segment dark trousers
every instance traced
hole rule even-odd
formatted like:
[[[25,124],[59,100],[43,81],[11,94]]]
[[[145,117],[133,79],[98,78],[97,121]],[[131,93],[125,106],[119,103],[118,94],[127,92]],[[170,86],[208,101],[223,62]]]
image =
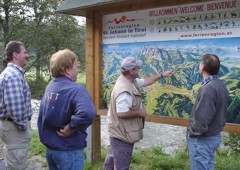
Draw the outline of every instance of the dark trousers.
[[[131,162],[134,144],[130,144],[122,141],[116,138],[111,138],[110,136],[110,147],[107,155],[105,159],[104,166],[104,170],[128,170]]]

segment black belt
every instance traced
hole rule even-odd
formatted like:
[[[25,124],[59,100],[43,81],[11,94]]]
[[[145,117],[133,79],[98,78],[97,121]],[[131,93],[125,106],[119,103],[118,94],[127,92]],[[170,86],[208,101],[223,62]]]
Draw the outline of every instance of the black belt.
[[[8,121],[14,122],[13,121],[13,119],[9,117],[5,119]]]
[[[6,120],[12,122],[13,122],[13,119],[9,117],[8,118],[4,118],[1,120]],[[29,117],[28,120],[29,122],[31,119],[31,117]]]
[[[4,120],[8,121],[13,122],[13,119],[9,117],[5,117],[5,118],[0,119],[2,120]]]

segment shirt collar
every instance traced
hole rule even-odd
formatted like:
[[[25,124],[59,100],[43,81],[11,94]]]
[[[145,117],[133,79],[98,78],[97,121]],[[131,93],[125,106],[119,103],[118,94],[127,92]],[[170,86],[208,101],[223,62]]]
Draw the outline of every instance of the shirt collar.
[[[218,79],[219,76],[217,75],[212,75],[214,76],[210,76],[203,80],[202,82],[202,86],[207,84],[209,82],[215,79]]]
[[[20,67],[17,65],[13,63],[9,63],[8,62],[7,67],[11,67],[16,69],[19,70],[24,76],[25,70],[21,67]]]

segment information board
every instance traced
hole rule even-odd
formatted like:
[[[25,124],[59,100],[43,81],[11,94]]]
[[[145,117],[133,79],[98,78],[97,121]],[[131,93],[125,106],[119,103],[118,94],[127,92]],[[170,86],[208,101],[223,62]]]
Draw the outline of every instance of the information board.
[[[108,108],[111,90],[117,79],[120,74],[120,64],[123,59],[128,56],[133,56],[143,61],[143,64],[140,70],[139,77],[144,78],[166,70],[176,69],[172,78],[162,79],[158,82],[142,89],[142,94],[144,101],[144,105],[149,115],[166,116],[188,119],[196,95],[198,90],[201,85],[202,78],[199,73],[198,66],[202,55],[208,53],[214,54],[218,55],[221,61],[221,68],[219,74],[220,78],[225,82],[230,93],[230,104],[228,110],[228,123],[240,123],[240,49],[240,0],[226,1],[228,0],[221,0],[185,5],[157,8],[106,15],[102,18],[103,23],[102,39],[103,43],[102,48],[103,64],[102,69],[103,85],[103,104],[104,108]]]

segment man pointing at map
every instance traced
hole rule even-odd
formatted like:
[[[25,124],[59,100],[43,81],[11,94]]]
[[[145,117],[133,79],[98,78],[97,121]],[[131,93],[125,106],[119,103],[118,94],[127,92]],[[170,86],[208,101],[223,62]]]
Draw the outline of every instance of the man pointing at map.
[[[133,149],[135,143],[141,140],[143,137],[144,119],[147,113],[143,106],[140,90],[141,87],[149,86],[164,77],[172,76],[172,71],[166,71],[148,78],[142,79],[137,79],[140,67],[142,65],[142,61],[137,59],[133,57],[126,57],[121,64],[121,74],[117,80],[115,85],[111,94],[110,104],[107,116],[108,122],[108,130],[110,137],[110,146],[109,151],[104,163],[104,170],[111,170],[115,169],[118,170],[129,169],[132,157],[132,153]]]

